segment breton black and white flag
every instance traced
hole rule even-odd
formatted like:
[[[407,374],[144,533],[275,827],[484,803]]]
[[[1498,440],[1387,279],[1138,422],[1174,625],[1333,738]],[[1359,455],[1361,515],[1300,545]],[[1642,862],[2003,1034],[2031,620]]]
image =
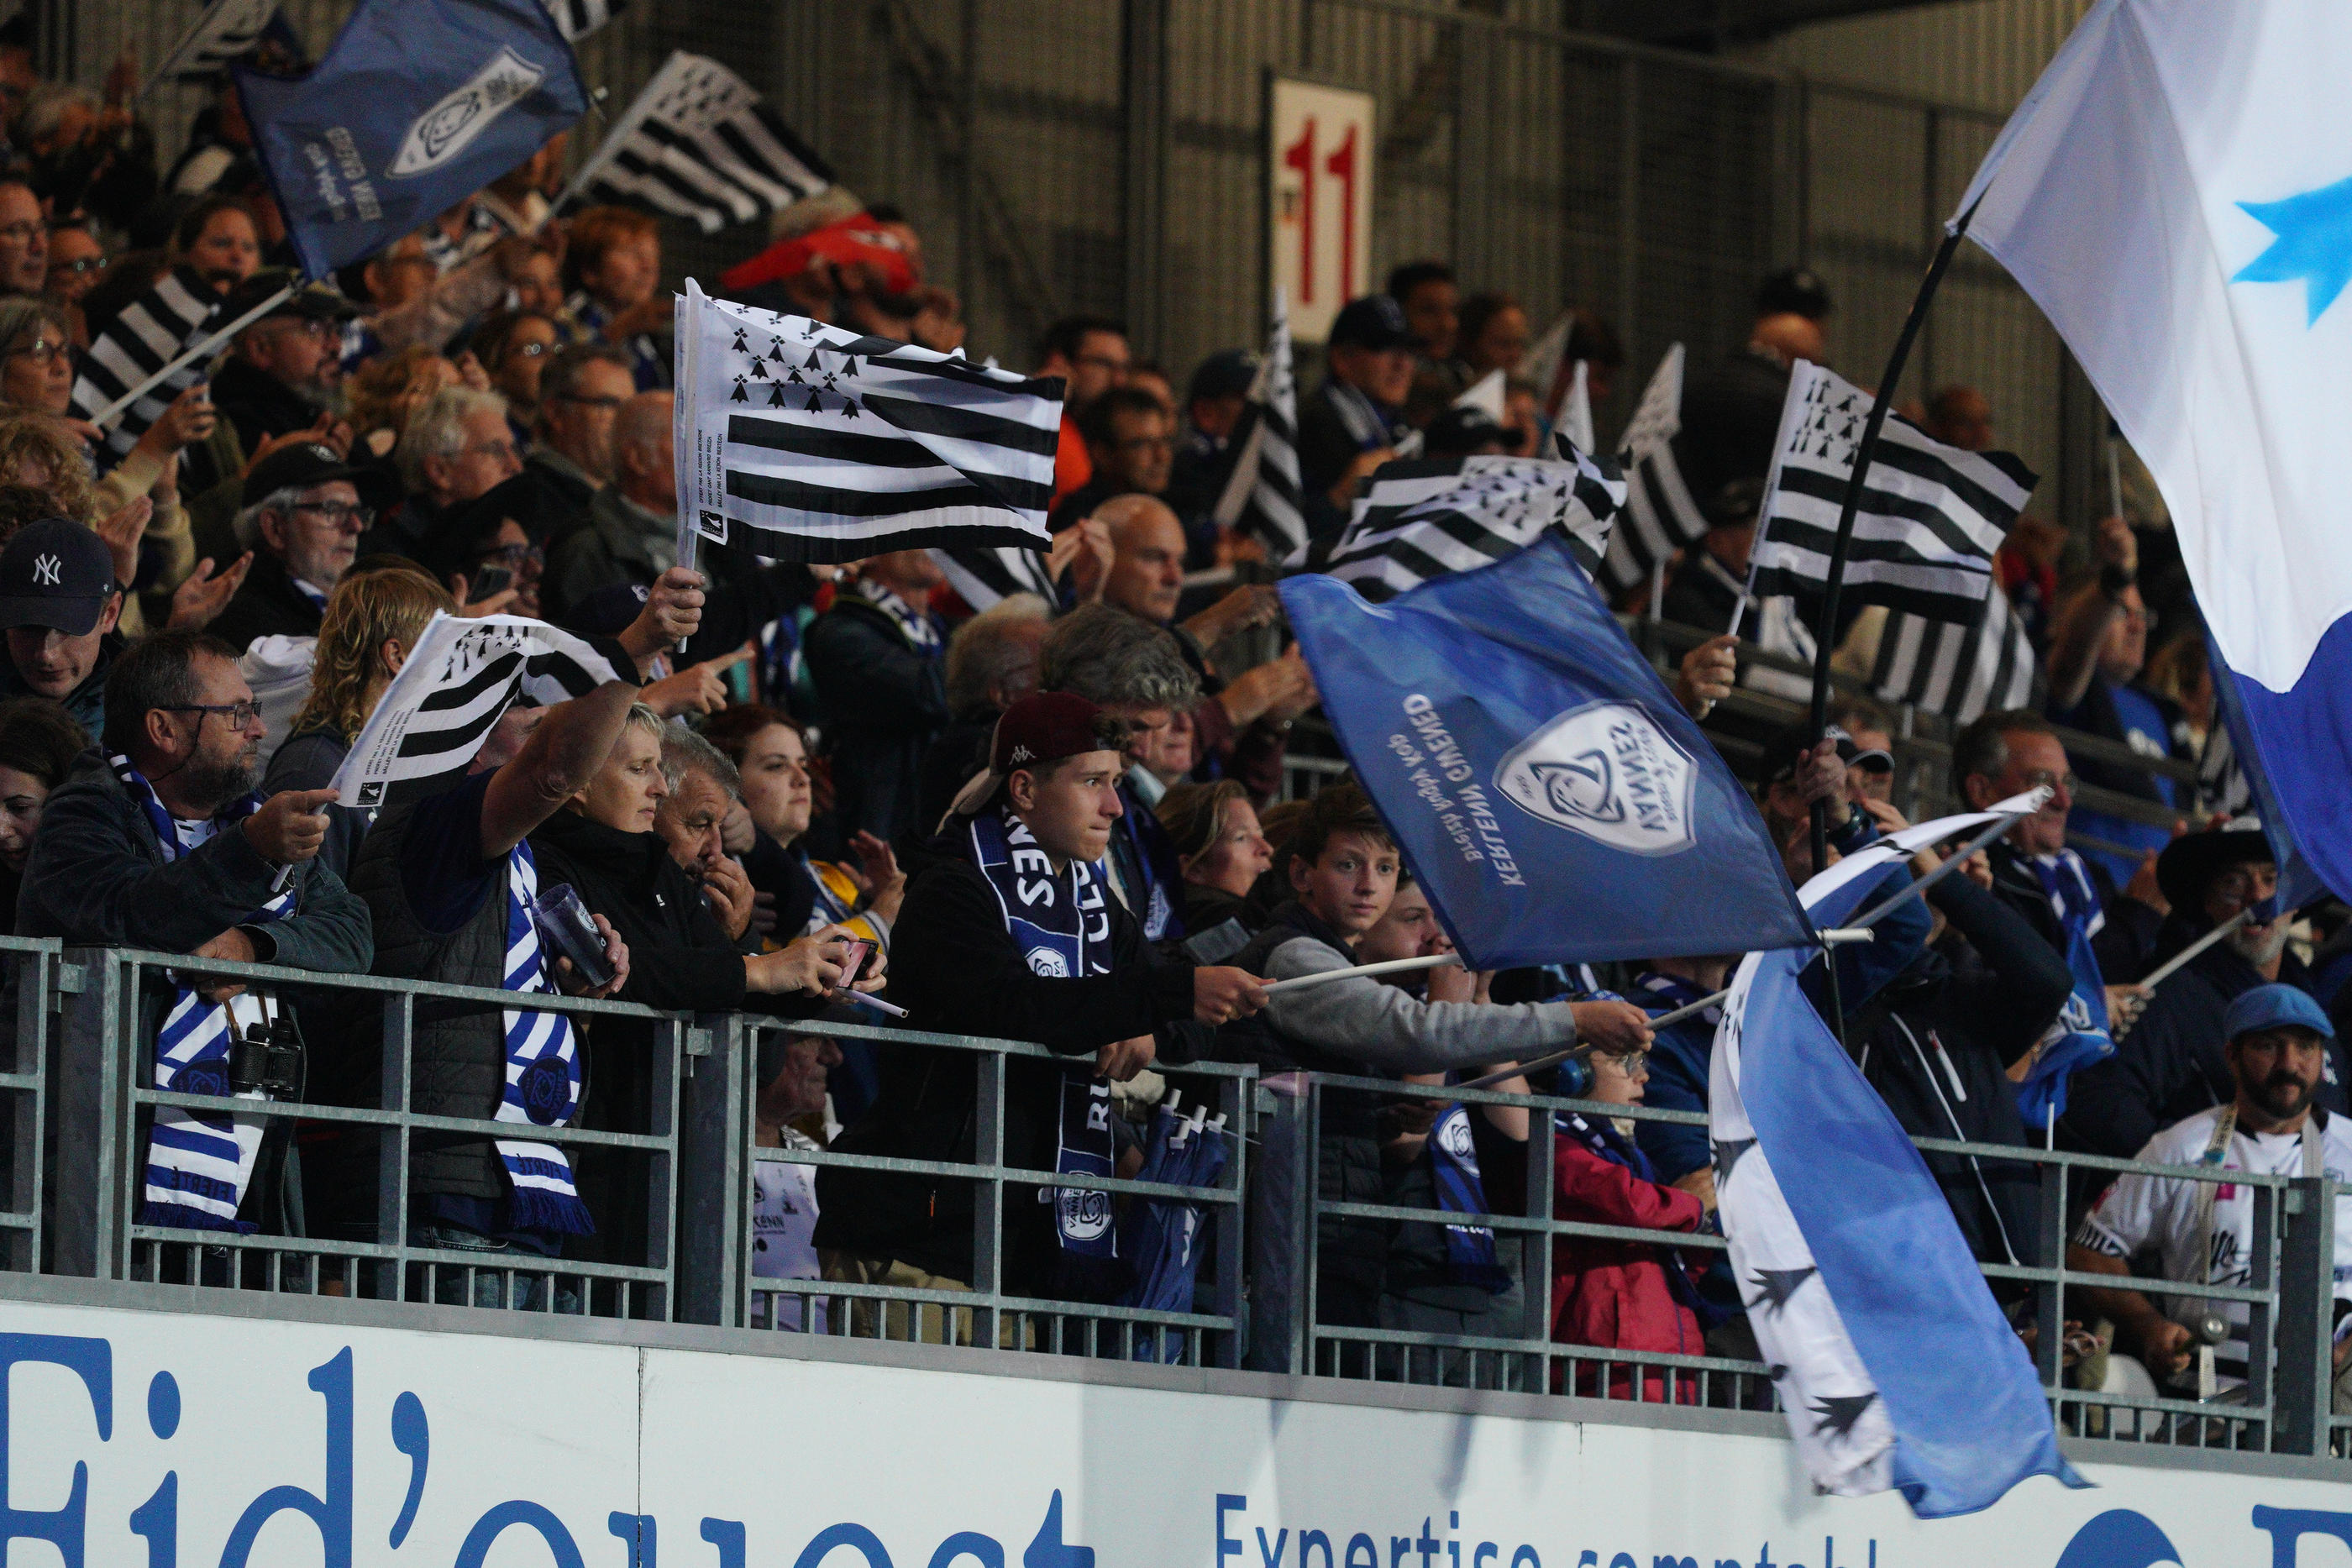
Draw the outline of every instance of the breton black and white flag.
[[[745,82],[715,60],[677,50],[650,80],[574,179],[561,205],[603,203],[636,203],[692,221],[707,233],[757,219],[831,187],[834,172]]]
[[[95,339],[81,361],[70,395],[70,412],[75,418],[91,420],[184,351],[214,319],[221,301],[192,267],[178,266],[123,309]],[[175,398],[205,375],[205,365],[191,361],[131,404],[105,434],[105,448],[113,455],[102,467],[124,456]]]
[[[1664,354],[1619,444],[1619,456],[1629,487],[1625,518],[1614,533],[1605,565],[1607,583],[1620,592],[1641,584],[1681,549],[1705,537],[1708,525],[1684,480],[1672,444],[1680,429],[1685,350],[1676,342]]]
[[[1050,548],[1046,521],[1061,420],[1063,382],[977,367],[961,357],[706,296],[691,279],[677,316],[678,405],[676,429],[680,516],[702,537],[725,544],[732,528],[755,553],[787,561],[843,562],[901,549]]]
[[[1963,625],[1890,609],[1878,644],[1871,680],[1883,697],[1937,711],[1958,727],[1986,713],[2032,706],[2039,673],[2035,652],[2006,594],[1997,584],[1986,596],[1972,624]]]
[[[604,26],[625,8],[626,0],[543,0],[566,42],[576,43]]]
[[[437,612],[373,712],[331,783],[344,804],[363,810],[386,808],[429,796],[459,781],[499,716],[521,695],[546,706],[586,694],[620,677],[607,659],[583,639],[541,622],[504,614],[464,619]]]
[[[1297,441],[1297,403],[1291,339],[1283,291],[1276,287],[1266,350],[1249,392],[1242,418],[1229,440],[1234,459],[1213,514],[1217,526],[1255,535],[1280,559],[1304,549],[1307,539]]]
[[[933,548],[929,552],[942,570],[950,588],[975,612],[986,611],[1009,597],[1026,592],[1043,599],[1050,609],[1058,605],[1058,593],[1043,552],[1018,547]]]
[[[1354,517],[1321,570],[1349,582],[1369,601],[1382,601],[1433,578],[1490,565],[1528,547],[1549,529],[1559,531],[1589,575],[1606,553],[1611,526],[1624,503],[1626,486],[1612,466],[1577,452],[1563,441],[1561,461],[1495,455],[1391,461],[1374,472],[1369,492],[1358,500]]]
[[[279,0],[213,0],[169,52],[152,81],[186,80],[217,76],[257,47],[279,8]]]
[[[2037,477],[2011,454],[1969,452],[1945,444],[1897,416],[1888,418],[1863,492],[1846,559],[1843,591],[1854,601],[1883,604],[1964,627],[1975,624],[1991,583],[1991,559],[2030,496]],[[1755,592],[1819,596],[1823,586],[1857,448],[1872,407],[1873,397],[1822,367],[1800,360],[1792,373],[1750,563]]]

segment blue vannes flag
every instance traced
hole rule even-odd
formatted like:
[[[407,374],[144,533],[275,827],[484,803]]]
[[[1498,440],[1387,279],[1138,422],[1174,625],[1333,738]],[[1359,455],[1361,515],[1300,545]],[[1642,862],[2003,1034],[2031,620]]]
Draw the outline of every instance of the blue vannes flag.
[[[1282,599],[1344,748],[1457,946],[1474,968],[1737,952],[1808,943],[1812,934],[1759,815],[1720,758],[1620,629],[1561,537],[1551,536],[1491,567],[1439,578],[1379,606],[1332,577],[1301,574],[1281,583]]]
[[[2327,832],[2331,811],[2340,820],[2342,809],[2339,800],[2322,810],[2288,813],[2272,777],[2269,763],[2273,758],[2285,758],[2297,780],[2307,789],[2319,782],[2330,740],[2341,745],[2344,738],[2324,724],[2310,732],[2307,756],[2297,744],[2273,747],[2267,753],[2256,736],[2240,681],[2209,635],[2208,651],[2216,706],[2227,730],[2231,750],[2273,852],[2278,871],[2276,906],[2291,911],[2318,897],[2330,887],[2299,841],[2302,831]],[[2339,772],[2321,792],[2340,795],[2344,779]],[[2294,726],[2307,722],[2309,716],[2290,713]],[[2338,841],[2338,859],[2352,866],[2352,856],[2344,856]],[[2277,701],[2265,692],[2261,696],[2275,708]],[[2335,886],[2352,885],[2340,876]]]
[[[322,61],[305,77],[287,79],[236,67],[234,72],[249,123],[304,271],[314,277],[382,249],[514,168],[581,116],[587,100],[572,52],[540,0],[362,0]]]

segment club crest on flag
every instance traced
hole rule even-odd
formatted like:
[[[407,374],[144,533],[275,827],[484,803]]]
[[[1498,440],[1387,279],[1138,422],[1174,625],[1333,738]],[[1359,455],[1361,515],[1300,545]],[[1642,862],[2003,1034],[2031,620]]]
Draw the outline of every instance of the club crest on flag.
[[[1695,760],[1636,706],[1601,701],[1561,714],[1504,757],[1494,774],[1496,789],[1532,817],[1633,853],[1661,855],[1683,852],[1696,843],[1691,807],[1696,778]]]
[[[415,119],[387,173],[389,177],[406,177],[428,172],[455,155],[490,125],[500,113],[537,88],[546,72],[504,47],[469,80]]]

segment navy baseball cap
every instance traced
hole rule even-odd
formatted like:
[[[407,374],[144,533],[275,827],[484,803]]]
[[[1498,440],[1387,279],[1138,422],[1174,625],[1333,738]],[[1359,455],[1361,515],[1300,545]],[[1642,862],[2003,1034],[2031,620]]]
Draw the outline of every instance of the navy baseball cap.
[[[1819,322],[1833,310],[1828,288],[1817,273],[1805,267],[1792,267],[1780,271],[1765,279],[1759,288],[1755,306],[1759,315],[1795,314]]]
[[[304,489],[339,480],[352,483],[365,504],[383,507],[395,497],[394,481],[383,468],[370,465],[350,463],[324,443],[298,442],[280,448],[257,465],[242,484],[241,505],[250,507],[282,488]]]
[[[2336,1036],[2327,1014],[2311,995],[2296,987],[2280,982],[2257,986],[2241,994],[2228,1005],[2223,1020],[2225,1040],[2234,1041],[2248,1033],[2285,1027],[2306,1030],[2327,1040]]]
[[[1187,402],[1228,396],[1245,396],[1255,381],[1262,357],[1248,350],[1228,350],[1211,355],[1197,367],[1191,379],[1186,394]]]
[[[0,552],[0,628],[33,627],[55,630],[70,636],[85,636],[94,630],[117,586],[110,550],[92,528],[62,517],[37,520],[21,528]]]
[[[1334,319],[1328,340],[1330,347],[1351,346],[1377,351],[1411,347],[1416,342],[1407,327],[1402,308],[1392,297],[1383,294],[1363,296],[1346,304]]]

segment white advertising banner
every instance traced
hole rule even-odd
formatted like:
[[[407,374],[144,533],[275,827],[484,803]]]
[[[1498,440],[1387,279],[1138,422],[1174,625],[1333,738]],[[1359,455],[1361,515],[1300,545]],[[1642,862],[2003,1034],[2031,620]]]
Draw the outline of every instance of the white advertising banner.
[[[1785,1439],[1176,1392],[736,1354],[1,1302],[0,1563],[346,1568],[356,1563],[465,1568],[2342,1568],[2352,1553],[2352,1484],[2229,1475],[2212,1468],[2088,1464],[2092,1491],[2031,1480],[1990,1511],[1922,1525],[1890,1494],[1853,1500],[1812,1495]]]
[[[1276,77],[1271,83],[1269,112],[1269,277],[1286,302],[1291,332],[1297,342],[1322,343],[1339,308],[1351,298],[1370,291],[1373,180],[1377,158],[1375,99],[1370,94]]]

